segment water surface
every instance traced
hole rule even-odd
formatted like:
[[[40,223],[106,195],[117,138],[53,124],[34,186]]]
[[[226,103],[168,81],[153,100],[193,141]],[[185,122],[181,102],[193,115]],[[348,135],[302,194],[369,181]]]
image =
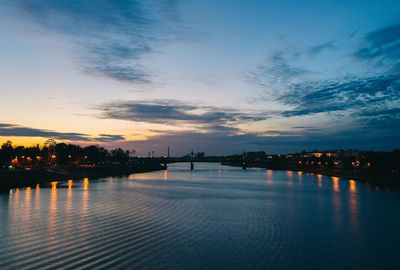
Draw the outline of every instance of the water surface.
[[[348,180],[304,173],[255,169],[242,169],[212,164],[195,164],[196,169],[192,174],[189,170],[189,164],[170,164],[168,171],[164,171],[132,175],[128,177],[76,180],[45,187],[32,187],[28,189],[14,189],[5,194],[0,194],[0,269],[77,268],[103,269],[118,268],[153,269],[366,269],[400,269],[400,193]]]

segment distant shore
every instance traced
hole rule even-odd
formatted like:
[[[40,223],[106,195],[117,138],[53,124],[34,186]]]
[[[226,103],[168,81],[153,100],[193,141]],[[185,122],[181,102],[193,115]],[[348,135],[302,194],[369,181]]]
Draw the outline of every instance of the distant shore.
[[[327,168],[326,169],[320,168],[306,168],[299,166],[278,166],[280,167],[268,166],[267,164],[254,162],[252,164],[251,162],[246,164],[246,167],[251,168],[263,168],[272,170],[295,171],[300,171],[308,173],[319,174],[323,175],[328,176],[338,177],[350,180],[354,180],[362,182],[370,183],[376,185],[395,187],[400,188],[400,178],[389,175],[364,175],[353,173],[349,171],[345,171],[335,170]],[[242,163],[236,162],[223,162],[220,164],[224,165],[238,167],[242,167]]]
[[[135,173],[141,173],[161,170],[164,168],[161,164],[155,163],[143,163],[145,164],[129,165],[114,165],[91,167],[85,167],[65,168],[56,170],[41,168],[29,170],[0,171],[0,190],[22,187],[32,187],[38,184],[48,184],[53,181],[63,181],[71,179],[80,179],[85,177],[92,178],[99,178],[103,177],[127,175]]]

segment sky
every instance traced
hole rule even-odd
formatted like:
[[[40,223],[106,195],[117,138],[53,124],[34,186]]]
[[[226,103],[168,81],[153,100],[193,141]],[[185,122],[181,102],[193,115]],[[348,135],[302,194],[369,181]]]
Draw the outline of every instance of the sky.
[[[144,155],[151,151],[163,156],[170,145],[172,155],[183,155],[193,150],[207,155],[240,153],[244,150],[283,153],[317,149],[391,150],[400,147],[400,2],[387,0],[371,1],[350,1],[184,0],[53,0],[5,0],[0,2],[0,143],[10,139],[14,144],[30,145],[43,144],[48,137],[60,142],[85,145],[94,144],[109,148],[122,147]]]

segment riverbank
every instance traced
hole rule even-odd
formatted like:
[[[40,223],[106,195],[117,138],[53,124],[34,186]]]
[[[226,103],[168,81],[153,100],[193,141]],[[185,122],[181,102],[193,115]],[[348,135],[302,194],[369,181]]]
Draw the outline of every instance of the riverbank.
[[[359,174],[349,171],[343,171],[326,168],[307,168],[299,166],[271,166],[267,164],[254,162],[255,163],[248,163],[245,165],[249,168],[262,168],[274,170],[293,171],[300,171],[308,173],[319,174],[327,176],[338,177],[343,178],[349,180],[355,180],[361,182],[372,183],[370,184],[392,187],[400,188],[400,178],[392,175],[386,175],[382,174],[376,175],[365,175]],[[236,162],[223,162],[220,164],[224,165],[238,167],[242,167],[242,163]]]
[[[161,170],[164,168],[161,164],[155,163],[141,163],[143,164],[127,165],[113,165],[90,167],[76,167],[59,169],[55,170],[42,168],[29,170],[0,171],[0,190],[15,188],[32,187],[38,184],[48,184],[53,181],[65,181],[71,179],[81,179],[87,177],[92,179],[96,178],[127,175],[135,173],[141,173]]]

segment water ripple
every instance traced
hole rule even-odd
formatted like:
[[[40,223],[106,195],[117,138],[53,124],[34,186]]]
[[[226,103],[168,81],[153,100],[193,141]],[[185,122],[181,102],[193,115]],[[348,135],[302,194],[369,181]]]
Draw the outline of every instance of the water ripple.
[[[319,176],[317,183],[315,177],[303,174],[300,181],[286,172],[265,171],[258,169],[245,171],[212,164],[203,165],[193,173],[187,172],[186,164],[169,165],[168,177],[162,172],[132,175],[128,178],[111,178],[94,181],[85,180],[85,184],[75,183],[70,190],[62,185],[55,189],[42,188],[38,189],[16,190],[7,195],[0,195],[0,199],[5,202],[0,208],[1,231],[0,260],[0,269],[272,269],[339,269],[349,265],[353,269],[372,269],[379,264],[395,269],[400,265],[393,247],[384,252],[378,252],[395,240],[400,240],[398,229],[400,221],[395,214],[391,216],[390,222],[386,222],[385,212],[370,212],[368,207],[388,207],[387,202],[400,203],[398,194],[370,191],[354,182],[348,183]],[[372,232],[383,226],[390,233],[390,237],[374,237]],[[375,223],[370,220],[371,213],[375,214]],[[368,249],[371,244],[376,249]]]

